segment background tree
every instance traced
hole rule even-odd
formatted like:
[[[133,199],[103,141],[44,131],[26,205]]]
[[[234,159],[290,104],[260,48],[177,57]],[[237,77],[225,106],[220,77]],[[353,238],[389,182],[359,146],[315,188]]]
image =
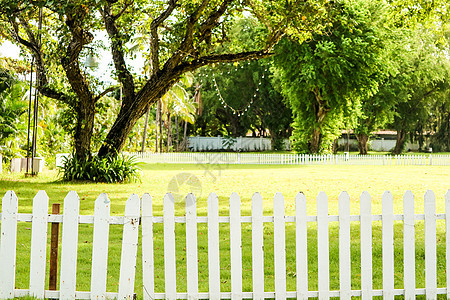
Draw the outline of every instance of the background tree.
[[[429,121],[430,127],[426,128],[427,129],[434,133],[431,137],[431,141],[430,145],[433,151],[438,152],[443,151],[450,152],[450,88],[447,87],[446,91],[442,93],[442,101],[436,106],[435,113],[431,115]]]
[[[358,142],[359,153],[362,155],[368,154],[368,142],[370,137],[373,132],[379,129],[384,129],[386,125],[392,123],[395,113],[395,108],[398,102],[407,95],[401,94],[395,87],[400,77],[399,75],[404,61],[410,53],[409,49],[411,46],[410,34],[414,29],[398,28],[394,22],[388,25],[390,29],[383,39],[385,47],[382,53],[383,68],[378,70],[375,76],[379,82],[378,91],[372,95],[361,99],[361,104],[360,113],[353,129],[355,135]]]
[[[172,87],[161,99],[161,104],[162,112],[165,116],[165,126],[167,129],[167,151],[169,152],[173,147],[173,137],[172,118],[175,117],[176,135],[176,146],[175,150],[178,151],[179,139],[179,127],[178,118],[186,122],[193,123],[196,121],[194,116],[196,109],[194,105],[193,100],[190,95],[185,89],[192,85],[193,81],[193,76],[191,73],[187,73],[182,76],[180,81],[172,86]]]
[[[383,3],[375,1],[345,1],[341,4],[337,4],[335,20],[328,28],[328,32],[323,34],[314,34],[312,39],[301,44],[296,41],[285,39],[277,46],[276,65],[281,69],[278,73],[281,83],[281,89],[284,96],[288,99],[294,114],[293,146],[295,150],[314,153],[331,151],[333,142],[349,124],[354,122],[354,118],[359,114],[361,100],[372,95],[377,91],[378,83],[377,72],[384,68],[381,54],[385,47],[383,43],[384,31],[384,24],[387,16]]]
[[[391,79],[391,85],[397,98],[397,104],[394,109],[395,113],[393,121],[391,125],[397,132],[397,138],[396,145],[392,152],[399,155],[403,150],[409,133],[413,135],[422,131],[428,121],[434,107],[443,100],[441,92],[448,88],[448,78],[450,70],[449,65],[449,61],[445,53],[436,46],[436,39],[432,32],[425,30],[415,32],[410,46],[405,57],[402,61],[401,68],[399,74]]]

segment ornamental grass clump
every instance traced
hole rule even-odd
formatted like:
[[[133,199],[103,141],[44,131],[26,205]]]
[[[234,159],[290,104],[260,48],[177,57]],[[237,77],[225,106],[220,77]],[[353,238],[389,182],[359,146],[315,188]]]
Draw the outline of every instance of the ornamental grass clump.
[[[122,154],[114,155],[108,155],[104,157],[100,157],[96,155],[89,159],[82,159],[75,154],[63,158],[63,165],[58,168],[63,181],[89,181],[96,182],[117,183],[135,181],[139,181],[141,173],[140,172],[139,164],[134,156],[127,156]]]

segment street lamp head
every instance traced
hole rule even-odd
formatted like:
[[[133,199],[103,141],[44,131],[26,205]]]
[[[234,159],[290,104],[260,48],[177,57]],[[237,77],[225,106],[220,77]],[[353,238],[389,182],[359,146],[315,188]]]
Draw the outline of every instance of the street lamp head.
[[[93,56],[93,52],[92,48],[88,48],[90,49],[85,61],[84,65],[92,70],[96,69],[98,67],[98,63],[94,55]]]

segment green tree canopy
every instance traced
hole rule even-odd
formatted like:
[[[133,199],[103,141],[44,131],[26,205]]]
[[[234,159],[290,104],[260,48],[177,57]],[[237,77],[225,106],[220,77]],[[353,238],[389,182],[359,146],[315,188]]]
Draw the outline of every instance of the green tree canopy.
[[[289,101],[294,114],[294,122],[293,145],[296,150],[314,153],[331,151],[332,143],[341,133],[342,129],[353,123],[360,110],[361,100],[375,94],[378,88],[379,74],[387,68],[382,58],[385,45],[386,30],[384,26],[387,17],[386,8],[382,1],[344,1],[336,5],[334,21],[329,27],[326,33],[313,35],[312,39],[301,44],[296,41],[285,39],[278,46],[275,61],[280,70],[278,74],[281,82],[281,90]]]
[[[405,51],[404,58],[401,62],[399,73],[389,81],[389,85],[396,100],[395,113],[391,126],[397,130],[397,143],[392,153],[398,154],[402,152],[408,134],[422,133],[423,129],[428,128],[427,124],[436,107],[447,101],[444,91],[449,88],[450,63],[446,53],[436,46],[436,38],[433,33],[427,30],[417,30],[411,37],[410,47]]]

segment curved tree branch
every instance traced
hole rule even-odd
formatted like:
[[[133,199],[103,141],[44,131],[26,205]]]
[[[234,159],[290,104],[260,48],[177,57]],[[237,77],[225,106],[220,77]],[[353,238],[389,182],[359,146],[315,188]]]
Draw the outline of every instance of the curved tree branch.
[[[121,83],[125,86],[124,93],[123,103],[127,103],[132,102],[135,96],[135,86],[132,74],[128,69],[124,57],[123,43],[121,35],[116,25],[114,16],[112,14],[110,5],[105,5],[100,11],[104,21],[105,27],[111,41],[111,48],[114,64],[117,71],[118,78]]]
[[[83,22],[87,14],[86,10],[83,7],[79,6],[71,10],[66,12],[66,24],[72,34],[72,38],[67,46],[65,55],[61,58],[61,62],[67,77],[74,91],[81,99],[88,100],[93,100],[93,96],[90,90],[89,85],[80,67],[79,61],[79,57],[84,45],[89,44],[94,38],[92,34],[83,28]]]
[[[97,101],[101,99],[101,98],[110,92],[114,91],[119,87],[117,86],[112,86],[108,88],[98,95],[94,97],[95,101]]]
[[[166,62],[163,69],[167,70],[171,70],[175,68],[188,56],[192,55],[196,50],[193,44],[194,38],[194,33],[195,25],[198,21],[202,12],[203,12],[209,2],[210,1],[204,0],[203,1],[197,10],[188,18],[188,22],[184,39],[181,44],[179,48]],[[209,15],[205,22],[200,26],[199,35],[199,39],[198,43],[200,43],[207,39],[211,34],[212,28],[216,25],[220,18],[226,11],[228,7],[234,0],[224,0],[217,10],[213,14]]]
[[[115,15],[111,16],[116,20],[122,16],[123,14],[134,2],[135,1],[131,0],[130,1],[125,3],[124,6],[120,12]]]
[[[30,50],[35,60],[37,67],[39,81],[37,84],[37,88],[41,94],[47,97],[54,99],[59,100],[69,105],[73,104],[72,103],[71,98],[66,94],[50,87],[48,84],[48,80],[40,47],[29,25],[19,13],[13,15],[19,20],[20,24],[15,21],[14,18],[10,18],[9,21],[13,29],[11,32],[14,40],[23,45]],[[24,30],[28,38],[28,41],[20,36],[20,27]]]
[[[175,8],[179,5],[177,0],[171,0],[166,10],[160,14],[157,18],[152,21],[150,28],[150,42],[151,62],[152,74],[156,74],[160,70],[159,53],[159,40],[158,29],[163,23],[172,13]]]
[[[220,18],[226,11],[228,7],[233,1],[231,0],[226,0],[220,5],[219,9],[209,16],[207,19],[201,26],[199,38],[199,42],[201,42],[210,38],[211,34],[213,28],[217,26]]]

